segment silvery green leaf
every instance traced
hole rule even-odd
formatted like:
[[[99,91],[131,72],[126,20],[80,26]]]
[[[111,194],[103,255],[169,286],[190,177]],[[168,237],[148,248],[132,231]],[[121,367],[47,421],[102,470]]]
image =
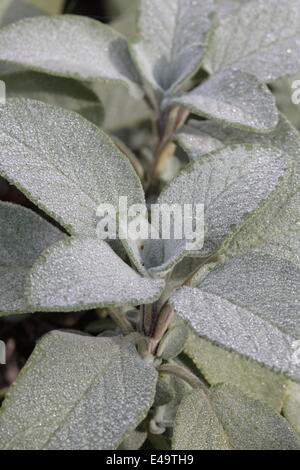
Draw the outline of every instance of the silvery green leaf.
[[[294,359],[294,346],[300,338],[299,286],[300,282],[300,270],[294,265],[273,257],[251,252],[247,252],[242,256],[221,264],[217,264],[213,270],[209,270],[197,287],[193,288],[186,287],[179,290],[171,297],[170,303],[180,318],[188,322],[196,333],[228,349],[254,360],[291,378],[300,381],[300,366]]]
[[[95,236],[98,222],[97,211],[100,204],[111,204],[118,210],[119,196],[128,196],[128,206],[137,203],[144,204],[144,193],[139,179],[127,159],[104,133],[76,113],[36,101],[20,99],[10,99],[0,110],[0,174],[13,183],[30,198],[33,202],[46,211],[63,226],[72,233]]]
[[[2,407],[0,415],[1,449],[50,450],[100,450],[115,449],[136,427],[144,419],[154,399],[156,376],[156,372],[153,366],[144,362],[138,355],[134,346],[126,344],[120,337],[112,338],[98,338],[56,331],[52,331],[39,342],[30,358],[18,377]]]
[[[215,75],[210,78],[202,84],[191,91],[182,95],[167,99],[163,102],[165,107],[176,106],[181,106],[188,109],[194,114],[226,123],[233,126],[262,132],[266,132],[275,128],[278,122],[278,112],[276,108],[274,97],[266,85],[261,82],[254,76],[238,70],[226,69]]]
[[[140,96],[141,92],[136,71],[129,54],[127,42],[123,36],[104,24],[89,18],[70,15],[60,15],[62,16],[28,18],[11,25],[7,26],[0,31],[0,60],[17,65],[21,65],[34,70],[68,78],[75,78],[79,80],[109,80],[123,83],[134,96]]]
[[[222,17],[227,15],[244,4],[250,1],[248,0],[217,0],[217,15],[218,19],[222,18]]]
[[[193,121],[192,126],[186,127],[175,138],[188,154],[191,159],[195,159],[202,153],[224,146],[243,142],[250,143],[260,143],[264,145],[271,145],[283,151],[289,155],[293,169],[286,182],[278,192],[270,198],[264,206],[258,210],[256,215],[248,221],[239,233],[233,239],[228,249],[227,256],[233,256],[250,248],[258,252],[270,254],[300,265],[300,238],[299,234],[300,226],[300,174],[299,157],[300,137],[298,131],[291,126],[284,116],[280,115],[279,123],[275,131],[267,134],[259,134],[237,130],[233,130],[228,127],[222,126],[212,121],[200,122]]]
[[[120,84],[107,82],[103,82],[101,83],[93,83],[92,87],[102,104],[105,110],[105,114],[103,128],[111,132],[126,128],[137,126],[140,123],[149,119],[149,110],[144,100],[136,99],[129,94],[126,88]]]
[[[289,426],[285,419],[266,405],[242,393],[237,387],[228,384],[212,387],[210,394],[206,394],[201,390],[195,390],[183,398],[178,410],[176,418],[173,439],[173,449],[198,450],[299,450],[299,439]]]
[[[237,235],[232,240],[226,250],[226,256],[231,257],[236,256],[249,249],[258,253],[264,254],[268,254],[295,264],[300,268],[300,166],[294,168],[292,174],[284,185],[251,220],[249,219],[245,225]]]
[[[28,305],[24,296],[25,283],[31,268],[41,252],[64,237],[63,233],[32,211],[21,206],[9,203],[0,202],[0,315],[18,313],[29,312],[33,310]]]
[[[190,161],[197,160],[201,156],[221,148],[225,145],[219,138],[215,137],[208,132],[206,132],[206,128],[202,128],[202,124],[210,123],[213,125],[215,124],[217,129],[221,128],[221,124],[214,121],[198,121],[190,120],[188,124],[184,126],[174,135],[173,139],[186,153]],[[240,133],[240,130],[229,128],[235,136],[236,131]]]
[[[279,412],[281,411],[283,402],[285,396],[288,380],[272,371],[257,363],[232,351],[228,351],[221,347],[205,339],[190,333],[184,347],[184,352],[189,356],[210,385],[216,385],[222,383],[230,383],[237,386],[242,392],[247,393],[254,398],[259,400],[267,404],[272,408]]]
[[[95,93],[81,83],[76,80],[48,75],[36,72],[24,71],[1,75],[0,80],[4,80],[6,87],[6,98],[25,98],[34,99],[46,103],[60,106],[67,109],[75,111],[98,126],[103,122],[104,116],[104,110],[102,105]]]
[[[225,240],[227,242],[241,227],[245,221],[245,214],[254,211],[270,194],[278,186],[280,177],[284,176],[287,163],[285,153],[275,148],[249,144],[226,147],[196,160],[182,170],[179,174],[161,194],[158,199],[157,204],[180,204],[181,208],[186,204],[194,205],[199,204],[204,204],[204,221],[206,228],[203,247],[198,248],[194,245],[188,247],[186,239],[179,240],[172,237],[168,240],[152,240],[145,244],[144,257],[146,266],[153,274],[164,272],[178,262],[185,256],[197,256],[206,257],[219,250]]]
[[[300,436],[300,386],[293,382],[289,382],[287,386],[286,394],[286,398],[285,402],[283,406],[283,414],[290,424],[297,432]]]
[[[141,37],[132,45],[132,50],[135,61],[146,81],[151,84],[153,88],[162,92],[174,90],[185,80],[192,75],[199,69],[208,44],[208,36],[211,26],[212,15],[214,11],[214,2],[210,0],[141,0],[140,13],[138,24]]]
[[[246,143],[266,145],[278,148],[290,155],[294,160],[298,160],[299,132],[294,128],[291,125],[284,115],[280,114],[278,124],[274,131],[267,133],[261,133],[249,132],[239,129],[233,129],[230,127],[214,121],[200,121],[192,120],[175,135],[175,140],[189,156],[190,160],[195,160],[200,156],[228,145]]]
[[[186,341],[188,337],[188,329],[183,325],[179,325],[173,327],[169,329],[161,341],[157,350],[157,356],[162,358],[166,360],[172,359],[179,355],[182,351],[184,347]]]
[[[233,68],[240,69],[252,73],[264,81],[269,81],[285,75],[296,74],[300,69],[300,12],[298,0],[288,0],[282,3],[275,0],[257,0],[247,2],[238,9],[220,20],[220,24],[215,30],[208,54],[205,59],[206,70],[210,73],[215,73],[229,66]]]
[[[31,270],[26,291],[29,303],[38,311],[70,311],[111,306],[136,305],[150,303],[158,299],[164,287],[164,281],[144,278],[137,273],[118,257],[105,241],[92,238],[69,238],[45,251],[37,261]]]

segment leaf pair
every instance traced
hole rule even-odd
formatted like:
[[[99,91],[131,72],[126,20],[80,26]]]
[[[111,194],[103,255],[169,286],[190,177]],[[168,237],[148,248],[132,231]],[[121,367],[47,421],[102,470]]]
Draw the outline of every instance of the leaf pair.
[[[87,18],[80,18],[70,15],[50,18],[27,19],[7,28],[1,32],[1,59],[10,62],[17,62],[28,67],[63,76],[70,76],[84,80],[97,79],[123,82],[134,94],[138,93],[138,77],[130,56],[128,45],[123,36],[107,26]],[[148,68],[147,80],[151,81],[150,75],[155,74],[152,81],[155,88],[162,83],[163,89],[167,90],[181,82],[197,70],[203,56],[205,36],[211,26],[210,15],[213,10],[213,1],[198,0],[195,5],[188,0],[178,0],[165,2],[142,0],[139,25],[143,39],[132,48],[138,58],[137,64],[142,73]],[[186,38],[186,27],[195,15],[201,20],[194,22],[193,37]],[[146,60],[146,69],[143,65]],[[13,41],[15,47],[11,47]]]
[[[232,70],[230,62],[215,75],[191,92],[181,95],[189,79],[193,76],[203,63],[206,52],[213,54],[214,46],[210,41],[213,24],[214,2],[210,0],[167,0],[163,2],[156,0],[141,0],[140,13],[138,23],[140,35],[132,44],[128,44],[126,39],[111,28],[93,20],[67,15],[49,18],[45,17],[25,19],[0,31],[0,60],[50,74],[87,81],[110,81],[115,84],[120,83],[128,87],[133,96],[140,97],[144,93],[142,83],[154,100],[159,102],[164,98],[163,109],[176,106],[182,106],[201,116],[210,117],[228,123],[233,126],[265,132],[274,128],[279,120],[274,100],[267,87],[256,78],[256,69],[251,76],[248,71]],[[293,8],[293,2],[285,6],[288,10]],[[274,28],[276,37],[280,33]]]
[[[210,148],[217,148],[225,144],[241,142],[262,142],[285,150],[290,156],[292,171],[280,189],[273,194],[245,223],[224,249],[225,256],[220,264],[214,264],[201,271],[193,279],[191,288],[186,287],[174,294],[171,303],[180,317],[188,321],[197,334],[281,372],[296,380],[300,381],[300,368],[296,356],[297,342],[300,338],[299,321],[299,284],[300,280],[299,261],[299,159],[298,155],[300,142],[298,134],[282,116],[278,128],[274,133],[263,136],[242,132],[235,132],[211,122],[199,123],[192,128],[183,130],[177,139],[189,153],[197,141],[200,154]],[[191,159],[197,155],[191,151]]]
[[[29,301],[24,298],[25,275],[33,265],[42,251],[61,238],[62,234],[28,211],[4,205],[1,214],[3,218],[2,231],[1,264],[4,270],[4,289],[8,288],[6,283],[10,279],[9,287],[0,309],[4,313],[50,309],[84,309],[86,305],[95,305],[129,303],[145,303],[158,297],[164,285],[163,281],[143,279],[121,260],[104,241],[97,240],[96,234],[97,222],[96,214],[99,203],[109,203],[118,206],[119,196],[126,195],[129,204],[144,203],[144,195],[140,182],[126,158],[101,131],[76,114],[38,102],[26,100],[8,100],[7,104],[0,110],[1,174],[14,183],[34,202],[54,218],[76,238],[53,247],[41,261],[47,271],[45,285],[40,284],[43,278],[37,277],[38,285],[34,282],[36,292],[45,293],[44,299],[36,299],[30,290]],[[15,252],[11,263],[6,253],[13,253],[15,243],[21,243],[30,255],[22,275],[15,278],[16,283],[14,291],[12,272],[24,264],[21,250]],[[38,227],[35,237],[30,232],[31,223]],[[127,285],[124,291],[125,297],[120,298],[120,287]],[[51,287],[51,280],[59,283],[59,289]],[[67,292],[73,288],[72,301]],[[94,279],[93,286],[86,279]],[[21,219],[25,228],[20,227]],[[101,277],[104,282],[98,285]],[[35,269],[40,269],[37,262]],[[53,231],[52,239],[48,240]]]

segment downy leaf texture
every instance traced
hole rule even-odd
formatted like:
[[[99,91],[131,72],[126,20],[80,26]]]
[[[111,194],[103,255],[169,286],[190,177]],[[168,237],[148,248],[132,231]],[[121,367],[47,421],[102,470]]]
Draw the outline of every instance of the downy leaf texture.
[[[161,93],[170,92],[176,88],[199,69],[208,45],[208,38],[212,23],[212,15],[214,11],[214,2],[210,0],[141,0],[138,27],[140,36],[131,46],[132,54],[141,74],[152,87]]]
[[[300,382],[300,367],[298,361],[294,360],[295,346],[300,338],[299,286],[300,280],[300,270],[295,265],[271,256],[249,251],[238,257],[216,265],[204,273],[201,280],[199,275],[193,287],[184,287],[175,292],[169,302],[180,318],[186,321],[198,335],[256,361],[295,380]]]
[[[187,250],[187,241],[173,238],[164,240],[151,240],[146,242],[144,253],[145,265],[152,274],[164,272],[177,263],[185,256],[197,256],[206,257],[219,250],[224,240],[234,235],[244,222],[245,214],[250,213],[277,188],[281,177],[286,173],[287,158],[283,152],[274,148],[257,145],[241,145],[229,146],[206,155],[198,159],[183,169],[163,191],[157,200],[158,204],[182,204],[203,204],[206,229],[203,247],[193,246]]]
[[[177,450],[279,450],[299,450],[300,441],[288,424],[285,419],[266,405],[245,395],[235,386],[224,384],[212,388],[209,394],[201,390],[195,390],[183,398],[178,410],[175,423],[173,441],[173,448]]]
[[[289,380],[273,371],[268,370],[262,365],[232,351],[229,351],[220,346],[209,341],[191,332],[184,346],[184,352],[189,356],[210,385],[216,385],[222,383],[229,383],[237,386],[243,392],[248,394],[254,398],[267,404],[276,411],[281,412]]]
[[[282,76],[296,74],[300,69],[300,5],[299,0],[288,0],[281,2],[274,0],[257,0],[246,2],[240,7],[221,19],[219,26],[215,29],[210,48],[205,59],[205,68],[210,73],[215,73],[225,68],[230,67],[252,73],[264,81],[268,82]]]
[[[52,247],[41,255],[31,270],[27,287],[28,302],[38,311],[71,311],[82,310],[100,307],[144,304],[153,302],[159,298],[164,286],[164,281],[142,277],[123,261],[119,257],[105,241],[92,238],[75,238],[71,237]]]
[[[106,134],[77,114],[58,107],[27,99],[8,99],[6,105],[0,108],[0,174],[13,183],[37,205],[44,210],[72,234],[95,236],[98,221],[97,210],[100,204],[112,204],[118,211],[119,197],[127,196],[128,206],[137,203],[144,204],[144,194],[140,181],[128,160],[118,149]]]
[[[31,308],[28,304],[24,294],[26,280],[33,265],[38,257],[44,250],[64,237],[63,233],[41,217],[30,210],[18,205],[0,201],[0,315],[7,314],[30,312]]]
[[[40,340],[1,408],[0,417],[0,449],[29,450],[47,449],[52,450],[103,450],[116,449],[144,418],[152,404],[154,398],[157,373],[151,364],[147,364],[139,357],[134,346],[120,337],[108,338],[99,338],[53,330]]]
[[[108,80],[116,83],[120,82],[129,89],[133,96],[141,97],[141,90],[139,84],[139,78],[130,56],[126,39],[110,27],[90,18],[73,15],[62,15],[52,17],[42,16],[31,18],[27,18],[1,29],[0,34],[0,61],[25,67],[34,70],[64,77],[88,81],[99,81]]]
[[[194,114],[226,123],[233,126],[261,132],[266,132],[275,128],[278,122],[278,113],[275,103],[275,99],[269,89],[254,76],[238,70],[225,69],[219,73],[215,74],[202,84],[191,91],[180,96],[169,98],[165,100],[164,107],[177,106],[181,106],[188,109]]]
[[[186,127],[180,132],[176,138],[179,143],[193,160],[203,153],[229,145],[240,143],[260,143],[264,145],[270,145],[282,150],[289,156],[291,171],[289,176],[278,192],[268,199],[267,203],[259,209],[254,217],[248,220],[241,230],[232,240],[226,252],[228,256],[235,256],[249,249],[265,254],[269,254],[286,260],[300,267],[300,161],[299,156],[300,142],[299,133],[291,125],[284,116],[280,115],[279,123],[275,131],[268,134],[260,134],[235,130],[219,125],[213,121],[199,122],[193,121],[192,126]]]

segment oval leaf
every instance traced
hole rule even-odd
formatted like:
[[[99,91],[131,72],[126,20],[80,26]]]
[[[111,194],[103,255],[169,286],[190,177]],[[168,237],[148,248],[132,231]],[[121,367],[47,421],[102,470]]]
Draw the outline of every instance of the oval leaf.
[[[183,398],[177,413],[173,439],[173,448],[187,450],[299,450],[299,439],[289,427],[287,422],[284,418],[262,403],[251,398],[232,385],[225,384],[211,388],[211,393],[206,394],[201,390],[195,390]]]
[[[24,296],[25,284],[31,268],[38,257],[44,250],[64,237],[64,234],[41,217],[30,210],[15,204],[0,202],[0,316],[6,314],[23,313],[32,311]]]
[[[211,27],[211,16],[214,10],[214,2],[210,0],[141,0],[141,10],[138,25],[141,35],[141,39],[132,45],[133,55],[142,75],[155,89],[162,91],[172,90],[197,71],[200,65],[207,47],[207,34]]]
[[[150,303],[158,299],[164,287],[164,281],[142,277],[120,259],[105,241],[94,239],[79,239],[71,237],[54,246],[42,254],[35,264],[31,271],[27,288],[28,301],[37,311],[67,311],[82,310],[109,306],[134,305]]]
[[[97,338],[56,331],[52,331],[39,342],[30,358],[18,377],[2,407],[0,415],[1,449],[20,450],[40,449],[59,450],[98,450],[115,449],[136,427],[144,418],[153,402],[155,392],[156,372],[152,365],[146,364],[138,355],[133,345],[128,345],[119,338]]]
[[[164,107],[177,106],[181,106],[188,109],[194,114],[208,118],[215,119],[233,126],[262,132],[266,132],[276,127],[278,120],[278,112],[275,104],[275,100],[272,94],[266,85],[257,80],[254,76],[241,71],[226,69],[210,78],[202,84],[188,93],[182,95],[182,96],[166,99],[164,103]]]
[[[5,62],[23,66],[30,69],[69,78],[75,78],[81,80],[110,80],[116,82],[122,82],[134,96],[141,96],[141,91],[137,83],[138,81],[137,73],[130,56],[126,39],[114,30],[100,22],[89,18],[70,15],[60,15],[62,16],[28,18],[3,28],[0,32],[0,60]]]
[[[288,0],[281,2],[274,0],[259,0],[246,3],[227,16],[221,19],[220,24],[215,30],[210,49],[205,61],[205,67],[212,74],[229,66],[252,73],[264,81],[269,81],[282,76],[296,74],[300,69],[300,13],[298,0]]]
[[[139,179],[127,159],[104,133],[76,113],[35,101],[20,99],[10,99],[5,106],[0,107],[0,174],[13,183],[36,204],[43,209],[71,233],[95,236],[97,224],[97,209],[100,203],[112,204],[118,210],[120,196],[128,196],[128,206],[137,203],[144,204],[144,193]]]
[[[248,252],[242,256],[217,265],[195,288],[186,287],[179,290],[171,298],[170,303],[180,317],[189,322],[196,333],[227,348],[287,375],[293,379],[300,381],[300,365],[294,358],[295,346],[300,338],[299,286],[300,282],[300,270],[292,264],[269,256]]]
[[[191,205],[204,204],[204,221],[206,228],[204,244],[202,248],[187,249],[187,240],[174,239],[153,241],[144,244],[145,265],[153,274],[162,272],[181,260],[185,256],[198,256],[205,257],[220,249],[223,242],[233,236],[244,222],[245,213],[250,213],[279,185],[279,178],[284,175],[287,164],[287,159],[282,151],[276,149],[254,145],[238,145],[224,148],[200,158],[183,169],[179,174],[161,194],[158,199],[157,204],[180,204],[182,209],[186,203]]]
[[[77,112],[98,126],[103,122],[104,116],[104,110],[102,105],[95,93],[85,86],[76,80],[52,76],[36,72],[19,71],[2,75],[0,79],[4,81],[6,86],[6,98],[25,98],[34,99],[42,102],[59,106]]]

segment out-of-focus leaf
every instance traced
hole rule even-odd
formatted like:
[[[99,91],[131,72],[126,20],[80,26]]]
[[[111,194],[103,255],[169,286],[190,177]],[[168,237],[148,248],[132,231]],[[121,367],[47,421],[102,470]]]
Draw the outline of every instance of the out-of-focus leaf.
[[[289,382],[287,388],[286,395],[286,399],[283,408],[283,414],[292,426],[297,432],[300,436],[300,386],[293,382]]]
[[[299,450],[300,442],[294,432],[290,429],[286,420],[266,405],[245,395],[235,386],[224,384],[213,388],[209,394],[205,394],[202,390],[195,390],[183,398],[178,410],[175,423],[173,442],[173,448],[177,450],[285,450]]]
[[[31,5],[23,0],[1,0],[0,9],[0,26],[2,27],[9,24],[24,18],[27,17],[32,17],[40,15],[44,13],[43,11],[35,6]]]
[[[269,370],[257,363],[237,354],[232,351],[228,351],[214,344],[203,338],[200,338],[191,332],[184,347],[184,351],[193,361],[208,382],[212,385],[216,385],[222,383],[230,383],[237,386],[242,391],[249,394],[254,398],[264,402],[277,411],[281,411],[288,381],[288,380]]]
[[[102,105],[95,93],[81,83],[76,80],[48,75],[36,72],[24,71],[1,75],[0,80],[4,81],[6,85],[6,98],[21,98],[34,99],[46,103],[60,106],[67,109],[75,111],[98,126],[103,122],[104,116],[104,110]]]
[[[143,121],[149,120],[150,114],[147,106],[144,100],[140,99],[138,100],[132,97],[124,86],[120,84],[112,84],[108,82],[101,83],[93,83],[92,88],[97,95],[105,110],[105,116],[103,126],[103,128],[109,131],[117,131],[124,128],[135,127]]]

